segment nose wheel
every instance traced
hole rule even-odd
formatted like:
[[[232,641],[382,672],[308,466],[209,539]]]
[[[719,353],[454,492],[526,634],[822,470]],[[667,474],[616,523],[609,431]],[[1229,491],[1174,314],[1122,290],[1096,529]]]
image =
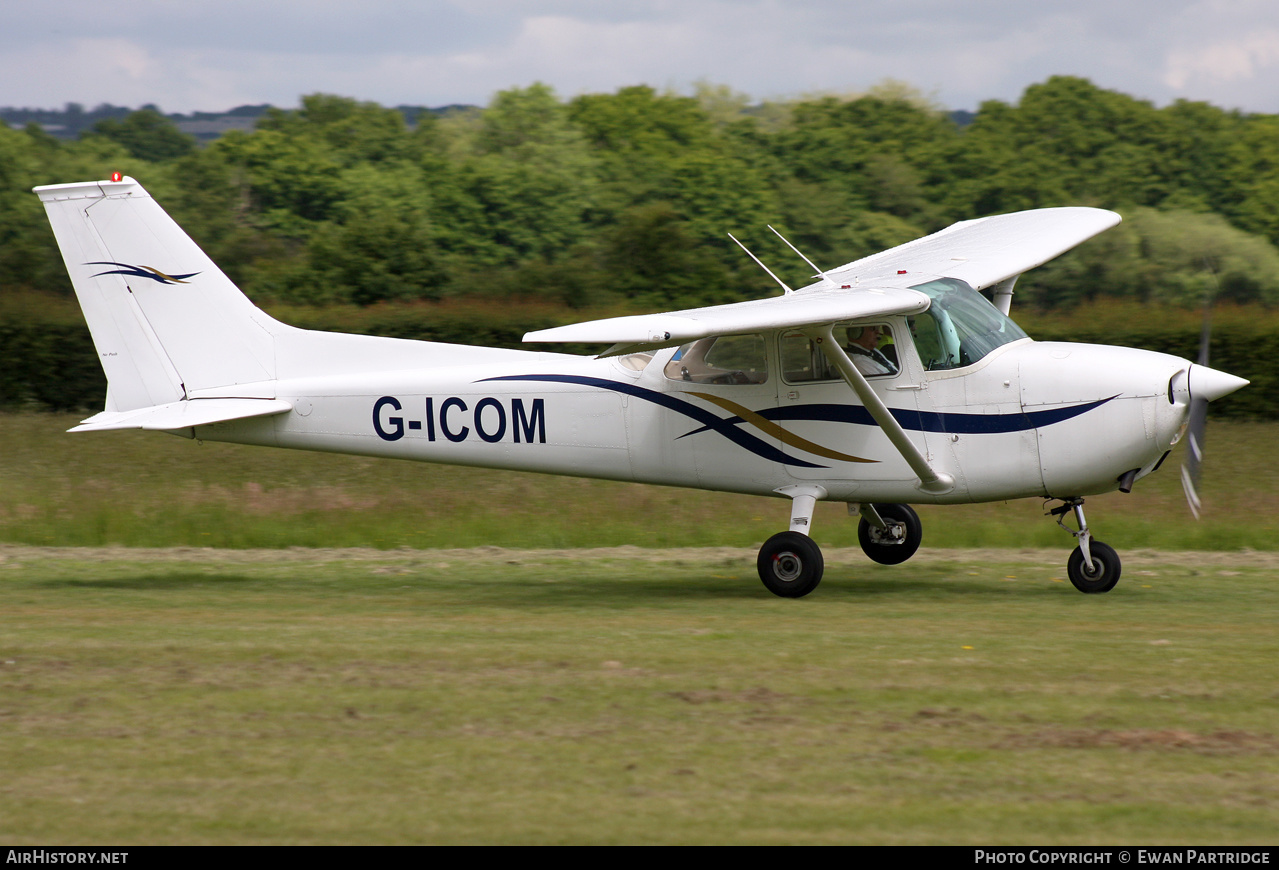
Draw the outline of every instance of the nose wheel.
[[[1079,591],[1086,594],[1098,594],[1110,591],[1119,582],[1121,571],[1121,561],[1116,551],[1108,545],[1092,539],[1083,511],[1084,499],[1065,499],[1062,505],[1051,510],[1050,514],[1056,517],[1058,525],[1077,539],[1079,543],[1069,558],[1067,565],[1067,573],[1071,583]],[[1063,521],[1066,513],[1073,513],[1080,529],[1075,531],[1066,526]]]
[[[1093,541],[1090,546],[1092,565],[1088,564],[1080,547],[1075,548],[1068,561],[1067,570],[1070,581],[1079,591],[1088,594],[1095,594],[1108,592],[1115,586],[1120,577],[1121,565],[1119,557],[1113,548],[1101,542]]]

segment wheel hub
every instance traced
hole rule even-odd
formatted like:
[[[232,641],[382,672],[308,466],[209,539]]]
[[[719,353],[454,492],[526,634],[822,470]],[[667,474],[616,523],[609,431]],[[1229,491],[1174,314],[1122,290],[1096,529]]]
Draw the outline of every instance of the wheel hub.
[[[801,575],[803,568],[803,562],[796,553],[786,552],[775,555],[773,564],[774,572],[778,579],[784,582],[793,582]]]
[[[886,529],[879,529],[872,526],[870,529],[870,536],[874,543],[881,545],[897,545],[903,542],[905,528],[903,524],[888,522]]]

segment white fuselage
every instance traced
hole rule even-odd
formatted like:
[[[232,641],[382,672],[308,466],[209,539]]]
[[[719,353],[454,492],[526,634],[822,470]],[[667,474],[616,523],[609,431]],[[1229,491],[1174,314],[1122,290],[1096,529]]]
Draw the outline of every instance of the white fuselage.
[[[556,354],[458,349],[464,361],[451,365],[288,378],[257,386],[253,395],[271,394],[294,405],[290,413],[195,427],[189,434],[206,439],[769,495],[795,484],[817,484],[836,502],[957,503],[1028,497],[1076,497],[1113,490],[1126,472],[1150,473],[1176,442],[1187,417],[1188,393],[1173,388],[1191,364],[1173,356],[1127,348],[1021,340],[998,348],[972,366],[927,372],[914,351],[905,318],[891,319],[902,369],[894,376],[868,379],[872,387],[935,469],[954,478],[948,492],[928,492],[843,380],[789,384],[777,364],[779,333],[765,334],[770,370],[764,383],[726,384],[689,383],[667,376],[673,347],[645,356],[599,359]]]

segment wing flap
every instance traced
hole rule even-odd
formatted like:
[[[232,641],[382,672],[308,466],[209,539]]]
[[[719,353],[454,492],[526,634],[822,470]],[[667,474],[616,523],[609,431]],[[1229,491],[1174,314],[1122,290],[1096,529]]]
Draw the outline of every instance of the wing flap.
[[[221,398],[185,400],[147,408],[119,412],[107,411],[94,415],[68,431],[73,432],[136,429],[163,431],[174,430],[246,418],[284,413],[292,409],[292,403],[278,399]]]

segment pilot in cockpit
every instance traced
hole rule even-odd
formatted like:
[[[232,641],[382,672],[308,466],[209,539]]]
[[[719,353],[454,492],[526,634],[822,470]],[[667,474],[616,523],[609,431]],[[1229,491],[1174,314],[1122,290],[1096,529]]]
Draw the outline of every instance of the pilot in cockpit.
[[[883,325],[870,325],[862,327],[849,327],[847,331],[848,341],[846,348],[853,363],[862,374],[869,376],[897,374],[898,367],[879,347],[882,338],[886,335],[891,336],[887,327]]]

